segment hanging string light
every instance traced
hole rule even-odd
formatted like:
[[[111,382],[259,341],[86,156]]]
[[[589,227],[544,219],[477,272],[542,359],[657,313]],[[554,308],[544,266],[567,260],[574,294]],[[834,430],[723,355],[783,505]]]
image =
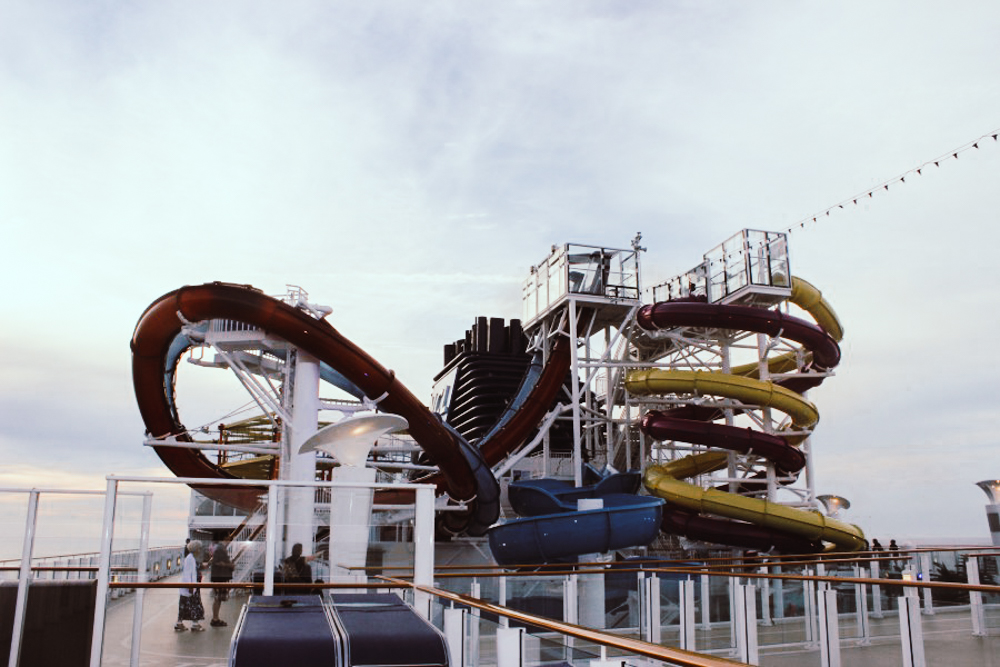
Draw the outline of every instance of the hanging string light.
[[[1000,127],[998,129],[984,135],[957,148],[947,152],[938,157],[928,161],[893,178],[882,182],[870,189],[848,198],[820,212],[802,219],[784,229],[784,233],[789,234],[794,230],[804,228],[806,223],[810,221],[815,223],[823,216],[829,217],[831,212],[837,209],[844,209],[847,204],[858,205],[858,200],[865,197],[872,198],[876,191],[889,191],[890,185],[899,184],[905,184],[907,176],[914,174],[918,176],[922,175],[925,168],[932,164],[936,167],[940,167],[942,162],[951,159],[959,160],[959,155],[968,150],[979,149],[979,143],[987,139],[997,142],[1000,135]]]

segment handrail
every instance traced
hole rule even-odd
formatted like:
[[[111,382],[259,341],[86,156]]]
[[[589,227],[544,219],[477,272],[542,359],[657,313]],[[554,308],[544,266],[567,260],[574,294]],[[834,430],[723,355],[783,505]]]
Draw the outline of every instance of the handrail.
[[[699,564],[684,567],[698,570],[707,569],[759,567],[769,566],[826,565],[842,563],[864,563],[908,560],[921,553],[962,551],[977,556],[1000,556],[1000,547],[978,546],[905,549],[897,551],[869,551],[845,553],[834,552],[820,557],[815,554],[799,554],[701,558],[697,557],[681,558],[660,558],[652,557],[613,562],[617,564],[627,563],[647,568],[653,564],[697,562]],[[488,570],[497,570],[496,576],[526,576],[550,573],[554,570],[561,572],[566,569],[566,563],[526,563],[501,565],[479,564],[454,564],[436,565],[436,571],[449,570],[475,570],[479,573]],[[355,566],[348,568],[353,571],[390,570],[408,570],[408,566]],[[609,563],[600,561],[579,562],[583,566],[605,567]],[[521,571],[529,568],[535,571],[529,572]]]
[[[698,566],[688,567],[643,567],[615,568],[613,572],[617,574],[632,573],[653,573],[703,575],[712,577],[770,579],[789,581],[812,581],[834,583],[862,583],[872,585],[955,590],[984,592],[1000,595],[1000,585],[972,584],[956,582],[930,581],[864,577],[795,574],[777,574],[754,572],[725,572]],[[557,576],[595,574],[606,574],[612,571],[604,567],[547,570],[542,572],[517,572],[489,571],[489,566],[485,566],[484,570],[453,572],[436,572],[435,578],[442,579],[468,578],[473,577],[484,578]],[[377,578],[394,581],[406,580],[382,575]],[[454,566],[455,569],[472,566]],[[406,569],[402,567],[382,569]],[[439,566],[439,570],[448,566]]]
[[[99,566],[31,566],[29,571],[36,572],[95,572],[99,570]],[[137,572],[139,568],[132,566],[112,566],[109,568],[111,572]],[[0,566],[0,572],[5,571],[19,571],[20,567],[6,566]]]
[[[957,582],[930,581],[861,577],[841,577],[814,575],[797,575],[754,573],[744,573],[736,574],[686,570],[671,568],[652,568],[644,571],[655,572],[690,574],[694,573],[735,578],[774,579],[800,581],[813,581],[835,583],[862,583],[883,586],[900,586],[904,587],[974,591],[996,594],[1000,595],[1000,585],[974,584],[965,584]]]
[[[428,586],[419,585],[389,577],[381,576],[380,578],[400,586],[407,587],[483,611],[502,616],[546,630],[593,642],[600,645],[684,667],[727,667],[740,666],[747,667],[748,663],[739,662],[675,648],[671,648],[639,640],[619,636],[573,624],[553,620],[486,602],[476,598]]]

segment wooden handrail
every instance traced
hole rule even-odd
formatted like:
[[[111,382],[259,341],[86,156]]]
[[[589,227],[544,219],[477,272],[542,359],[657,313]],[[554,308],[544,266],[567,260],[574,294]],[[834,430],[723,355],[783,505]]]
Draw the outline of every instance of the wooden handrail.
[[[862,583],[883,586],[901,586],[906,587],[974,591],[996,594],[1000,595],[1000,586],[994,585],[979,584],[975,585],[956,582],[928,581],[862,577],[842,577],[811,575],[797,575],[754,573],[741,573],[737,574],[712,572],[697,572],[711,576],[763,579],[773,579],[797,581],[814,581],[834,583]],[[669,568],[652,568],[644,571],[686,574],[692,574],[692,570],[684,570]]]
[[[744,568],[770,566],[825,565],[844,563],[863,563],[910,560],[915,554],[939,552],[967,551],[976,556],[1000,556],[1000,547],[979,546],[922,548],[891,551],[835,552],[823,555],[815,554],[774,555],[725,558],[656,558],[652,557],[625,561],[613,561],[617,564],[638,565],[647,570],[647,565],[677,563],[677,567],[686,567],[701,569]],[[473,570],[482,576],[490,576],[484,571],[495,570],[502,576],[545,574],[555,570],[562,572],[566,570],[568,564],[562,563],[539,564],[535,563],[520,563],[501,566],[485,564],[470,565],[452,564],[436,566],[435,572]],[[346,569],[359,572],[366,571],[409,570],[409,566],[351,566]],[[606,562],[593,561],[578,563],[582,566],[606,567]],[[683,566],[679,564],[697,561],[699,565]],[[522,572],[529,569],[534,571]]]

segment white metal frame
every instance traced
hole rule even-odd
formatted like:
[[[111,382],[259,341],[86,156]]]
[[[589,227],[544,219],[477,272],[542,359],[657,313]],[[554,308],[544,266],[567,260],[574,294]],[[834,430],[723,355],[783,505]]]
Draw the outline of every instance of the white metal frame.
[[[51,495],[105,495],[105,491],[44,488],[23,489],[19,488],[0,488],[0,493],[28,493],[25,529],[19,571],[10,649],[8,657],[8,667],[18,667],[23,639],[28,587],[31,579],[31,567],[37,523],[38,502],[42,494]],[[140,537],[140,555],[138,564],[140,581],[145,581],[146,553],[148,546],[148,532],[149,514],[151,507],[151,494],[147,492],[121,494],[143,497],[143,530]],[[138,650],[138,639],[133,635],[133,652]],[[106,569],[110,571],[110,552]]]
[[[414,527],[414,583],[424,586],[433,586],[434,548],[434,486],[423,484],[396,484],[288,481],[284,480],[207,480],[199,478],[169,478],[122,476],[108,476],[106,492],[93,491],[81,493],[104,494],[105,502],[101,539],[100,563],[97,574],[97,588],[90,662],[91,667],[100,667],[103,652],[106,609],[110,582],[111,547],[114,534],[114,520],[118,495],[149,495],[149,492],[133,493],[119,491],[119,483],[159,484],[201,484],[210,483],[215,486],[250,487],[266,486],[268,491],[267,540],[263,591],[265,595],[273,595],[277,544],[278,520],[275,501],[280,488],[290,486],[324,488],[334,487],[413,490],[416,496]],[[35,514],[29,513],[30,534],[26,533],[25,546],[27,557],[23,556],[21,569],[25,588],[30,574],[30,547],[33,542]],[[430,614],[430,596],[418,590],[414,595],[414,608],[426,619]],[[141,640],[141,622],[133,622],[132,664],[138,664],[138,650]],[[144,502],[144,511],[141,547],[143,552],[148,545],[149,503]],[[12,640],[10,667],[17,666],[15,650],[19,650]],[[136,614],[142,614],[142,596],[136,598]],[[141,566],[145,561],[144,554],[139,557]],[[23,628],[23,608],[19,620]],[[21,596],[21,584],[19,584],[19,600]]]

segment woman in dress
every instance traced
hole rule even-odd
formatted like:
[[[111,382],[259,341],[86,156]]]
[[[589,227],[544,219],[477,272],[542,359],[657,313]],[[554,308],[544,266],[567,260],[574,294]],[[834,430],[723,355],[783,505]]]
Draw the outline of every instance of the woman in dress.
[[[185,621],[192,621],[191,630],[197,632],[205,630],[201,623],[205,616],[199,588],[180,588],[180,594],[178,620],[174,627],[175,631],[181,632],[186,630]],[[184,560],[181,581],[183,583],[197,583],[201,580],[199,570],[203,554],[203,547],[201,541],[193,540],[187,545],[188,553]]]

